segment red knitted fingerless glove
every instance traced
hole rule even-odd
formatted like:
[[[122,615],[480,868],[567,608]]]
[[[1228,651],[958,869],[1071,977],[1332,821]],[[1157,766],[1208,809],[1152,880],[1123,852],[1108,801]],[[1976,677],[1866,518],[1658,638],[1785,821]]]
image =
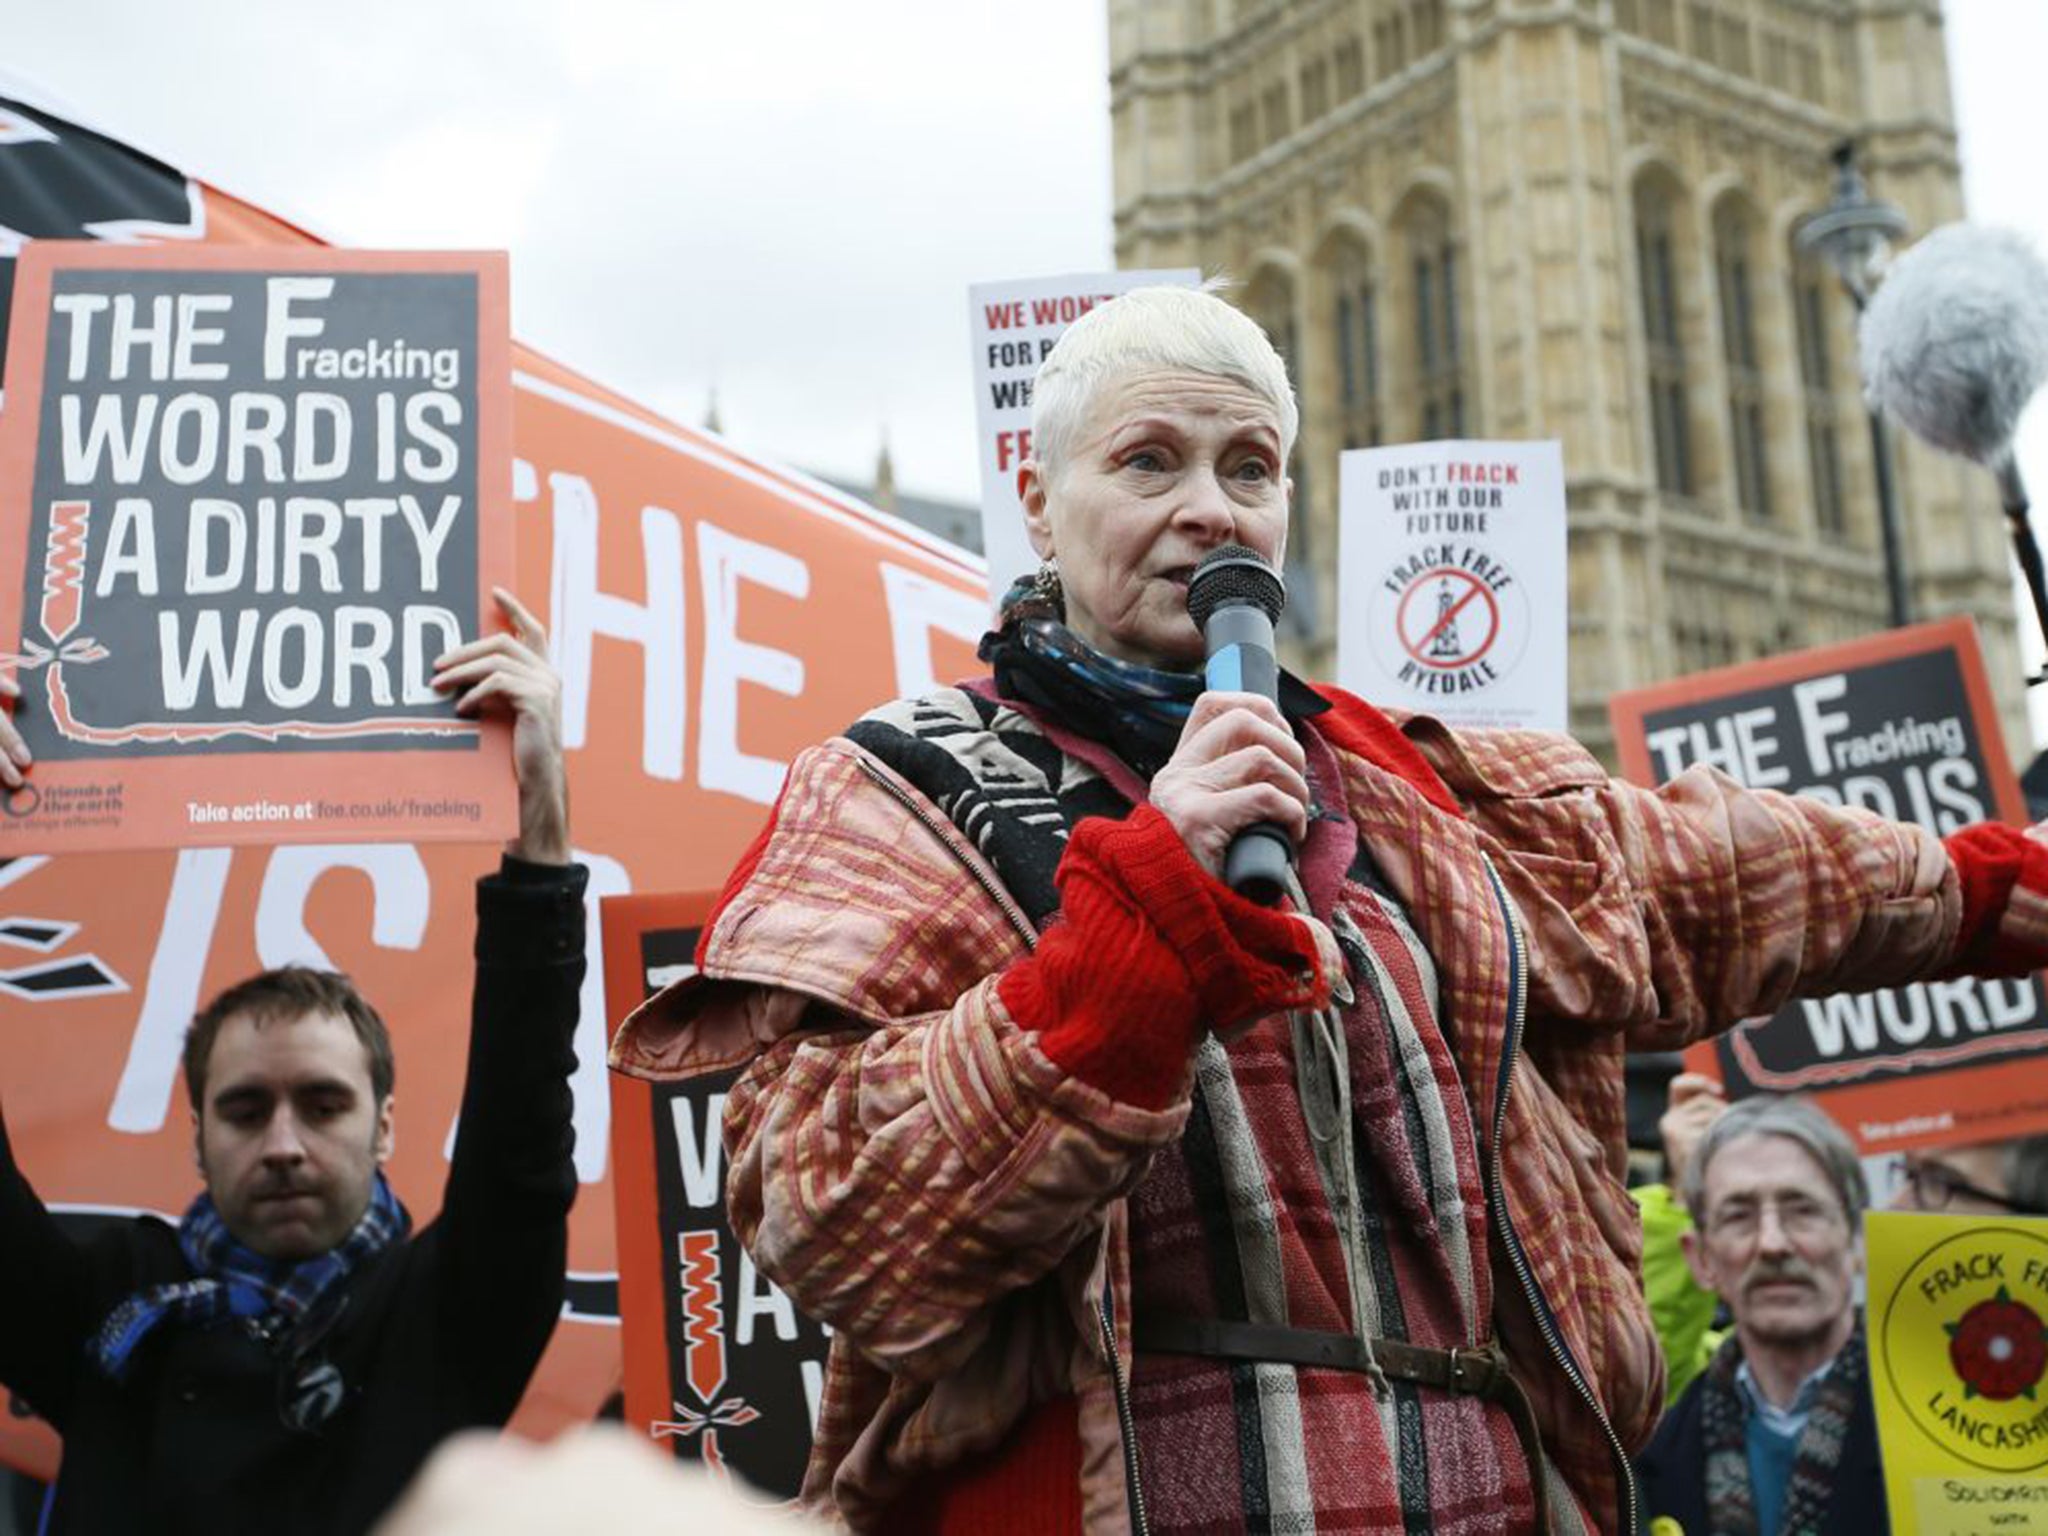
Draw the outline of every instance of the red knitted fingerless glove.
[[[1055,877],[1061,898],[1061,919],[1048,927],[1034,955],[1008,968],[997,993],[1019,1026],[1039,1033],[1041,1047],[1055,1064],[1125,1103],[1162,1108],[1179,1093],[1193,1048],[1204,1029],[1225,1029],[1290,1007],[1320,1006],[1328,998],[1313,936],[1301,920],[1240,898],[1196,863],[1167,818],[1146,805],[1121,822],[1089,817],[1076,826]]]
[[[2018,976],[2048,964],[2048,849],[2013,826],[1986,822],[1967,827],[1943,841],[1959,877],[1963,910],[1953,958],[1944,973],[1995,976]]]

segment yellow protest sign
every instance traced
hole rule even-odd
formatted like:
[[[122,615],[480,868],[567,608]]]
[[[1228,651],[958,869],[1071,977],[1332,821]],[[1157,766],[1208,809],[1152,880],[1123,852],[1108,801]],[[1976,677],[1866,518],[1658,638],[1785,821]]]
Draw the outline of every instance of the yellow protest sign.
[[[1871,1378],[1893,1533],[1902,1536],[2048,1536],[2048,1279],[2048,1220],[1876,1212],[1867,1217]]]

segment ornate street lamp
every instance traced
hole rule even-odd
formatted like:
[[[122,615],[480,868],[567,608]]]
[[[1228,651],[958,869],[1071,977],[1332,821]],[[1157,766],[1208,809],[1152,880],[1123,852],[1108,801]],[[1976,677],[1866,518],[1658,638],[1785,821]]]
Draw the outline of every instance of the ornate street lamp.
[[[1860,317],[1880,279],[1894,242],[1906,233],[1908,221],[1900,208],[1871,199],[1856,163],[1854,144],[1845,140],[1832,153],[1835,170],[1833,198],[1827,207],[1803,220],[1795,231],[1795,247],[1803,254],[1820,255],[1833,268]],[[1890,621],[1894,627],[1910,623],[1910,603],[1903,558],[1898,506],[1886,422],[1875,402],[1866,405],[1876,482]]]

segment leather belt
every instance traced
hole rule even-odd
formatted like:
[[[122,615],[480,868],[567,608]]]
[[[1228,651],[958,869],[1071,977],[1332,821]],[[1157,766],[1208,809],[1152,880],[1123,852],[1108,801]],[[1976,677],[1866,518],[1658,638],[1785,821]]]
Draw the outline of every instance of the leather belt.
[[[1447,1350],[1390,1339],[1364,1339],[1352,1334],[1140,1310],[1133,1317],[1133,1347],[1137,1352],[1196,1356],[1250,1363],[1278,1364],[1369,1373],[1376,1367],[1385,1378],[1487,1400],[1501,1407],[1512,1424],[1528,1464],[1538,1532],[1550,1531],[1548,1493],[1541,1442],[1532,1406],[1497,1343]]]

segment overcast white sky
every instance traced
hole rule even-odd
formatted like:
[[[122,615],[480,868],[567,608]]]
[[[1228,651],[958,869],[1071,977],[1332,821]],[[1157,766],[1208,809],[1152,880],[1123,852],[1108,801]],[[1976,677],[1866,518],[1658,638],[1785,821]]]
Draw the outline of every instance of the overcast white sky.
[[[525,341],[671,415],[698,422],[715,383],[726,430],[739,444],[809,468],[866,476],[887,423],[901,485],[978,501],[965,320],[969,282],[1111,264],[1104,0],[1033,0],[1029,6],[965,0],[784,0],[756,5],[696,0],[260,0],[0,0],[0,67],[25,76],[185,170],[353,245],[508,247],[512,254],[514,331]]]
[[[697,0],[322,0],[0,0],[0,63],[193,173],[355,245],[506,247],[513,253],[515,331],[526,341],[670,414],[696,422],[715,383],[727,433],[743,446],[838,475],[868,472],[885,422],[901,485],[977,500],[963,291],[969,282],[1108,266],[1111,257],[1105,1],[791,0],[755,5]],[[1972,214],[2048,235],[2048,180],[2038,170],[2048,126],[2037,70],[2048,53],[2048,5],[2041,0],[1948,0],[1952,54]],[[2048,456],[2048,410],[2033,433]]]
[[[0,0],[0,64],[192,173],[354,245],[507,247],[512,253],[515,329],[522,339],[673,416],[697,422],[715,384],[727,434],[744,447],[831,475],[866,476],[886,425],[901,486],[978,500],[965,318],[969,282],[1105,267],[1112,261],[1105,0],[867,0],[783,0],[755,5],[694,0]],[[2045,0],[1948,0],[1951,57],[1972,217],[2022,228],[2048,250],[2048,112],[2038,70],[2048,51]],[[2022,465],[2048,502],[2048,404],[2037,404],[2022,435]]]

